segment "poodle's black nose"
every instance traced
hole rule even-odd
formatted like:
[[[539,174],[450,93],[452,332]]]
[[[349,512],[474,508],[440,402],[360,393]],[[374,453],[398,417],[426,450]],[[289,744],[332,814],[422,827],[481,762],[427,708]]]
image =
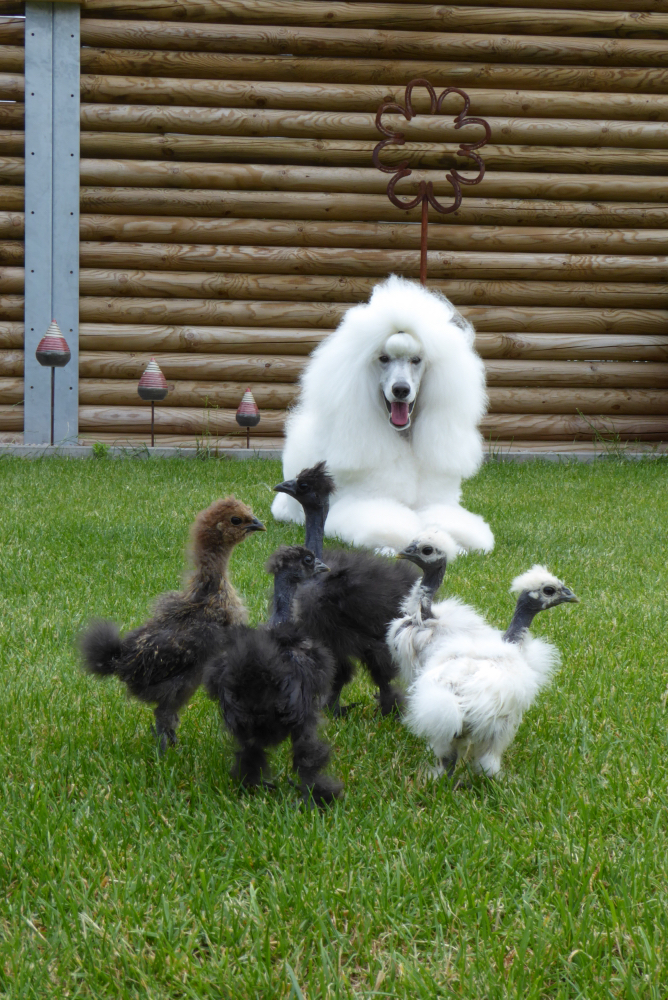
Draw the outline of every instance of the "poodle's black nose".
[[[410,393],[410,385],[406,382],[397,382],[392,385],[392,392],[396,400],[405,400]]]

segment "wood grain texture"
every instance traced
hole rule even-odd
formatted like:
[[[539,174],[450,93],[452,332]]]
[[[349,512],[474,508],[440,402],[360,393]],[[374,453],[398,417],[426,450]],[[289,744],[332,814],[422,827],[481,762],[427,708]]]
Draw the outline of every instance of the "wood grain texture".
[[[575,386],[566,389],[532,388],[512,388],[490,387],[488,392],[489,398],[489,409],[491,413],[538,413],[543,415],[552,413],[573,414],[579,412],[589,414],[636,415],[640,414],[654,416],[668,414],[668,390],[612,389],[580,388]]]
[[[23,102],[24,98],[24,79],[23,74],[6,72],[0,72],[0,100],[5,101],[16,101]],[[2,53],[0,52],[0,58]]]
[[[15,350],[0,350],[0,376],[7,377],[23,376],[23,350]]]
[[[4,267],[15,268],[20,267],[24,262],[24,245],[23,241],[13,240],[0,240],[0,266]]]
[[[244,356],[229,357],[213,355],[156,353],[155,358],[168,380],[184,378],[188,380],[201,379],[208,381],[269,382],[296,382],[306,360],[302,357]],[[80,356],[80,378],[112,378],[139,379],[153,355],[149,353],[134,353],[103,351],[83,351]],[[21,374],[15,371],[4,371],[4,363],[0,352],[0,374]]]
[[[4,184],[0,186],[0,211],[6,212],[17,211],[22,211],[24,206],[24,187],[17,185]]]
[[[229,449],[246,450],[246,436],[213,435],[209,433],[205,435],[196,435],[160,434],[155,436],[155,447],[180,448],[193,449],[203,456],[209,454],[214,456],[220,453],[224,454]],[[78,439],[81,445],[93,445],[98,442],[129,449],[144,449],[151,444],[150,433],[129,433],[99,432],[81,432]],[[283,440],[280,436],[267,437],[256,433],[259,428],[251,429],[250,438],[251,451],[268,449],[281,452]]]
[[[482,61],[515,61],[520,51],[522,63],[548,63],[668,67],[668,52],[662,39],[642,39],[563,37],[540,36],[529,38],[520,34],[466,33],[445,33],[354,28],[338,28],[203,24],[93,18],[84,16],[81,21],[81,45],[125,48],[166,49],[205,52],[272,54],[289,54],[295,56],[341,56],[350,58],[387,57],[402,59],[476,59]],[[14,38],[3,39],[0,34],[0,41],[14,42]]]
[[[173,77],[153,77],[82,74],[81,79],[81,100],[93,103],[147,104],[217,108],[273,109],[376,113],[381,103],[388,100],[403,103],[405,86],[263,81],[196,80]],[[554,91],[539,89],[507,90],[490,88],[468,87],[471,114],[485,116],[509,116],[525,118],[608,119],[651,121],[668,121],[668,96],[655,94],[622,94],[611,92]],[[10,100],[23,100],[23,75],[0,74],[0,95]],[[428,114],[430,105],[426,89],[420,88],[414,92],[413,105],[417,113]],[[462,105],[461,98],[452,93],[444,105],[444,116],[457,115]]]
[[[80,323],[80,345],[82,349],[96,351],[110,350],[119,351],[170,352],[182,351],[190,353],[219,354],[301,355],[308,355],[329,331],[304,329],[194,326],[178,326],[95,323]]]
[[[272,165],[260,163],[239,164],[235,163],[166,163],[151,160],[81,159],[80,176],[82,185],[138,188],[183,189],[196,197],[196,189],[204,189],[203,198],[211,190],[233,191],[264,190],[271,192],[352,193],[385,194],[389,178],[374,168]],[[668,203],[668,177],[645,176],[587,175],[562,173],[534,173],[486,169],[484,180],[464,192],[466,198],[532,198],[574,201],[595,199]],[[431,182],[435,194],[452,196],[452,187],[441,170],[417,169],[397,186],[397,193],[414,195],[421,181]],[[7,180],[23,180],[18,158],[4,158],[0,163],[0,172],[6,163]],[[464,176],[476,176],[471,170]]]
[[[278,302],[225,300],[205,300],[84,296],[80,297],[80,321],[92,323],[185,324],[224,326],[269,326],[293,328],[297,322],[302,327],[333,328],[337,325],[341,311],[335,303],[310,303],[283,301]],[[15,316],[4,316],[0,308],[0,318],[23,318]]]
[[[164,76],[193,79],[342,83],[348,84],[405,85],[406,81],[420,77],[429,79],[434,86],[479,86],[533,89],[626,92],[645,94],[664,94],[668,92],[668,71],[654,68],[541,65],[537,66],[512,63],[374,59],[314,58],[196,52],[84,47],[81,52],[81,68],[84,73],[120,76]],[[6,65],[8,71],[20,70],[23,65],[23,48],[7,48]],[[0,67],[4,51],[0,47]]]
[[[0,348],[5,349],[14,348],[18,348],[22,349],[24,344],[24,325],[22,322],[2,321],[0,324]]]
[[[374,114],[359,112],[276,110],[158,106],[142,104],[101,104],[81,103],[81,130],[101,130],[137,132],[177,132],[201,135],[274,136],[285,137],[378,140]],[[665,149],[668,142],[668,123],[556,118],[530,119],[488,116],[492,143],[543,144],[653,148]],[[483,135],[480,126],[471,126],[468,133],[457,132],[451,119],[425,115],[408,122],[396,115],[386,115],[383,120],[387,127],[403,131],[408,141],[447,142],[476,141]],[[0,106],[0,127],[19,127],[23,121],[22,111],[8,111],[5,118],[3,108],[22,109],[22,104]],[[664,47],[668,66],[668,46]]]
[[[0,44],[5,45],[15,45],[22,46],[24,41],[24,17],[0,16]]]
[[[14,45],[0,44],[0,72],[5,73],[22,73],[24,68],[24,62],[25,50],[23,46]]]
[[[0,294],[22,294],[24,289],[24,272],[23,268],[17,267],[0,267]]]
[[[168,405],[157,405],[155,409],[155,427],[164,433],[190,434],[194,435],[215,434],[245,435],[245,430],[239,427],[235,419],[236,408],[230,409],[183,407],[172,407]],[[81,434],[98,429],[122,432],[151,431],[151,408],[149,404],[131,406],[79,406],[79,429]],[[285,419],[285,410],[267,410],[262,414],[260,427],[263,436],[282,435]],[[0,406],[0,428],[2,419],[3,406]],[[9,426],[1,429],[13,429]]]
[[[418,221],[420,210],[405,211],[394,208],[385,195],[341,193],[246,191],[197,191],[149,188],[124,188],[82,187],[80,195],[81,212],[96,214],[132,214],[214,217],[281,218],[346,221]],[[650,202],[574,202],[527,199],[467,197],[455,213],[443,216],[431,211],[428,218],[436,225],[554,225],[590,228],[640,228],[659,229],[668,225],[668,206]]]
[[[122,268],[84,268],[80,271],[83,294],[101,295],[103,282],[110,281],[113,294],[146,295],[168,297],[173,293],[172,279],[177,287],[181,278],[190,298],[193,283],[211,281],[212,297],[222,296],[231,299],[244,299],[341,302],[352,303],[367,300],[376,282],[374,278],[337,275],[289,275],[194,272],[182,271],[151,271]],[[489,281],[474,279],[428,279],[428,286],[442,292],[456,305],[507,306],[563,306],[565,297],[570,306],[650,309],[665,308],[668,304],[668,283],[633,282],[615,283],[505,280]]]
[[[483,359],[557,360],[573,361],[578,360],[649,361],[668,362],[668,333],[661,335],[604,335],[586,336],[579,334],[496,333],[477,333],[474,346]]]
[[[640,438],[646,440],[665,440],[668,436],[668,417],[664,415],[648,416],[618,416],[531,414],[490,414],[481,421],[480,428],[483,435],[492,438],[512,438],[516,436],[525,439],[556,440],[593,440],[598,434],[612,438],[618,436],[625,441]]]
[[[23,130],[0,128],[0,152],[4,155],[22,155],[24,151],[24,145],[25,135]]]
[[[411,3],[327,2],[280,0],[227,0],[223,3],[188,0],[167,4],[162,0],[117,0],[113,4],[100,0],[87,0],[85,8],[90,15],[111,11],[114,15],[177,21],[258,23],[263,25],[346,26],[369,28],[384,28],[390,23],[395,30],[508,32],[543,35],[572,35],[603,34],[622,37],[663,37],[668,31],[668,18],[665,13],[598,10],[528,9],[509,7],[438,6],[424,3]]]
[[[4,184],[23,184],[24,180],[24,158],[21,156],[10,156],[0,155],[0,181]]]
[[[419,251],[326,248],[185,246],[170,244],[121,244],[117,246],[93,242],[81,242],[80,247],[81,266],[113,266],[114,260],[130,266],[179,266],[196,265],[197,269],[214,270],[223,267],[231,271],[274,273],[363,274],[384,277],[391,272],[415,277],[419,274],[420,258]],[[609,276],[611,280],[636,280],[641,276],[665,282],[668,278],[668,259],[664,256],[642,256],[540,253],[508,253],[452,251],[428,251],[428,272],[434,277],[478,277],[482,278],[515,277],[530,279],[581,279],[596,275]]]
[[[173,407],[192,407],[212,409],[221,408],[238,408],[245,387],[238,382],[182,380],[175,380],[169,383],[169,393],[166,400],[156,405]],[[113,379],[81,379],[79,385],[79,404],[98,407],[103,406],[129,406],[138,405],[137,380]],[[253,382],[253,394],[260,410],[285,410],[295,399],[299,390],[295,384],[265,383]],[[4,399],[3,395],[16,391],[13,387],[15,382],[19,384],[22,398],[22,382],[18,380],[0,380],[0,401],[7,402],[14,400]],[[8,388],[2,389],[5,382]]]
[[[24,384],[22,378],[0,378],[0,403],[12,405],[23,403],[24,393]]]
[[[24,419],[23,405],[14,403],[12,404],[0,404],[0,431],[23,431]]]
[[[0,297],[0,320],[5,321],[23,321],[24,315],[24,298],[22,295],[2,294]]]
[[[555,388],[578,387],[607,387],[624,389],[637,388],[668,389],[668,365],[664,363],[646,362],[633,363],[625,362],[535,361],[490,360],[485,363],[486,377],[488,386],[515,386]]]

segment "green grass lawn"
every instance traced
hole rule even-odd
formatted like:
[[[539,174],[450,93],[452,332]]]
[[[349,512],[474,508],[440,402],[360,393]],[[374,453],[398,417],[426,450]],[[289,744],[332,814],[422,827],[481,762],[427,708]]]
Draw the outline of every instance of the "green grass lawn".
[[[346,781],[346,797],[325,814],[299,808],[286,748],[273,755],[280,789],[244,796],[230,779],[231,745],[221,732],[216,707],[200,692],[184,714],[179,747],[159,760],[150,734],[151,710],[127,698],[116,680],[100,683],[80,673],[72,641],[91,615],[113,616],[125,629],[142,622],[155,594],[179,586],[187,528],[198,510],[233,490],[267,522],[268,532],[245,541],[232,558],[234,579],[257,622],[264,617],[269,583],[262,562],[279,543],[300,541],[300,530],[275,524],[268,514],[279,463],[208,460],[86,461],[1,459],[2,519],[0,874],[0,995],[15,998],[350,998],[666,998],[668,994],[668,747],[664,693],[668,684],[666,543],[668,462],[603,460],[594,465],[488,464],[465,489],[465,503],[491,522],[498,543],[493,555],[463,557],[448,570],[444,591],[460,595],[504,627],[511,615],[510,579],[536,561],[546,562],[583,600],[538,617],[533,632],[552,639],[564,653],[562,671],[526,717],[506,758],[506,780],[455,793],[425,776],[430,753],[395,720],[378,718],[369,685],[361,679],[343,700],[363,699],[363,706],[325,729],[335,751],[332,770]]]

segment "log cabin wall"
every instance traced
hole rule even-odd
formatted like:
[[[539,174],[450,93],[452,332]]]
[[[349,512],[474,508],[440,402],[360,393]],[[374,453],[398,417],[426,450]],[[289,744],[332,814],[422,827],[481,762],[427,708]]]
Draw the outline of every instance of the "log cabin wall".
[[[437,87],[462,86],[471,96],[471,113],[486,117],[492,128],[483,183],[464,190],[464,203],[453,216],[430,215],[429,286],[444,292],[474,324],[487,375],[491,408],[481,427],[492,449],[579,450],[593,447],[598,437],[665,446],[668,434],[668,0],[563,0],[555,11],[533,0],[511,7],[497,0],[446,7],[422,3],[296,0],[85,0],[81,20],[81,162],[80,441],[147,443],[151,410],[137,398],[137,380],[153,355],[173,388],[155,410],[158,445],[246,444],[233,416],[244,388],[251,384],[263,418],[252,434],[255,446],[280,447],[284,417],[309,351],[390,271],[415,278],[419,272],[419,213],[394,209],[384,193],[388,179],[371,166],[375,110],[384,99],[402,100],[406,82],[424,75]],[[22,98],[21,21],[6,17],[0,24],[0,99],[0,143],[1,288],[0,433],[16,435],[20,418]],[[383,153],[386,163],[408,157],[416,172],[402,187],[427,176],[445,201],[444,166],[467,166],[455,153],[460,141],[474,137],[454,130],[451,119],[423,116],[406,126],[407,146]],[[415,91],[415,105],[424,111],[426,94]]]

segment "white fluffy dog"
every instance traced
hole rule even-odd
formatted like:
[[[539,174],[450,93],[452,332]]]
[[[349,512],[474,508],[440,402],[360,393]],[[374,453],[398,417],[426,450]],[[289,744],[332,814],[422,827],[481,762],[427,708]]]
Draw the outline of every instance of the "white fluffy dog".
[[[391,554],[403,548],[428,525],[448,531],[463,549],[492,550],[495,540],[485,520],[459,506],[461,480],[474,474],[482,462],[482,442],[477,426],[486,409],[483,363],[473,350],[474,331],[447,299],[422,288],[419,284],[393,276],[375,288],[369,302],[350,309],[335,332],[316,348],[302,377],[300,400],[288,419],[282,469],[286,480],[323,459],[337,486],[326,523],[326,535]],[[279,493],[271,509],[277,520],[303,522],[303,510],[292,497]]]

